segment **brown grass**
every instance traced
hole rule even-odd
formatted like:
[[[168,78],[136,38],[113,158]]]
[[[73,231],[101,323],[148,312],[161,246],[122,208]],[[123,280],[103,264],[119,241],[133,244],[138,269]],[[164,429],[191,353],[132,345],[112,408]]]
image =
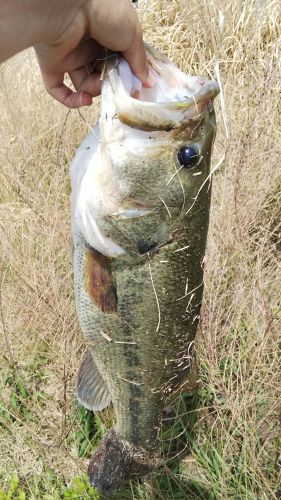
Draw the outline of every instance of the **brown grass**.
[[[214,175],[211,221],[206,262],[204,309],[198,345],[202,381],[201,402],[197,409],[198,418],[194,430],[196,440],[189,460],[183,462],[184,474],[198,476],[217,498],[278,498],[281,493],[280,457],[280,427],[281,411],[280,388],[280,270],[280,211],[281,107],[280,102],[281,62],[281,5],[279,0],[185,0],[148,0],[142,2],[141,14],[146,40],[162,50],[186,72],[209,75],[220,80],[222,91],[217,103],[218,132],[213,155],[213,167],[218,166]],[[72,280],[68,166],[76,148],[98,115],[98,103],[87,110],[69,112],[45,94],[32,52],[27,52],[2,65],[0,79],[1,138],[0,161],[0,229],[2,248],[0,266],[1,297],[0,324],[0,347],[2,354],[0,384],[1,390],[0,407],[10,413],[7,429],[0,426],[0,477],[3,485],[15,471],[26,483],[30,498],[41,498],[29,484],[29,477],[44,475],[48,467],[67,483],[85,470],[85,460],[79,459],[72,437],[75,425],[75,380],[84,342],[78,326],[74,306]],[[23,397],[15,381],[18,377],[27,389],[28,397]],[[12,391],[18,396],[17,405],[11,403]],[[206,458],[218,456],[217,465]]]

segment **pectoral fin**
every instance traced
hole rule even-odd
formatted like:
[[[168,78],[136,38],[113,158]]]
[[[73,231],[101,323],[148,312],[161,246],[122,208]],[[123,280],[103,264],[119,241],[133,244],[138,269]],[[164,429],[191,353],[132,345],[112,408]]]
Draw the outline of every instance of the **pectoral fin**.
[[[88,350],[84,355],[78,372],[77,389],[77,397],[79,402],[88,409],[94,411],[100,411],[107,407],[111,403],[111,398],[106,385],[94,361],[91,350]]]

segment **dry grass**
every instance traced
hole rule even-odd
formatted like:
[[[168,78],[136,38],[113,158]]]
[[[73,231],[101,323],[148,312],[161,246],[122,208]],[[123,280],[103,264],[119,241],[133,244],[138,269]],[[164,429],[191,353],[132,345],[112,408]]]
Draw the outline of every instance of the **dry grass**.
[[[278,260],[280,227],[281,89],[281,8],[280,0],[185,0],[146,0],[140,12],[147,40],[165,52],[185,71],[196,74],[208,74],[220,80],[223,91],[217,101],[218,133],[213,156],[213,167],[220,165],[214,176],[212,211],[206,265],[206,282],[204,308],[198,344],[202,384],[194,409],[192,433],[185,428],[184,417],[190,414],[188,403],[181,398],[177,423],[190,443],[188,457],[176,468],[171,461],[162,478],[152,478],[119,498],[153,499],[216,498],[278,499],[281,494],[280,451],[281,387],[280,364],[280,267]],[[2,354],[0,382],[0,486],[5,488],[12,474],[18,474],[28,498],[64,498],[63,486],[85,471],[85,459],[79,458],[77,450],[89,436],[86,431],[89,417],[75,407],[75,378],[84,344],[74,310],[72,282],[68,167],[77,146],[98,115],[98,103],[88,110],[68,112],[45,94],[33,55],[30,51],[1,66],[0,228],[2,248],[0,266],[1,298],[1,326],[0,347]],[[70,498],[96,498],[88,492]],[[175,435],[169,431],[165,439],[171,442]]]

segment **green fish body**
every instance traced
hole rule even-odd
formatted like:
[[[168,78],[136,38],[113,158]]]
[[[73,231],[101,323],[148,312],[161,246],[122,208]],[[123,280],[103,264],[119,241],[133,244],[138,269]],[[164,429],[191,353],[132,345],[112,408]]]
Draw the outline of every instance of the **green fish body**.
[[[78,150],[71,168],[75,291],[79,320],[89,346],[81,365],[78,377],[78,398],[81,404],[94,411],[100,411],[112,401],[116,419],[115,427],[110,429],[92,458],[89,467],[90,481],[105,494],[113,493],[124,480],[133,474],[145,474],[163,463],[160,453],[159,434],[163,409],[170,397],[181,390],[192,376],[193,347],[200,313],[203,289],[203,266],[208,227],[211,190],[210,163],[212,146],[215,134],[215,117],[212,100],[218,92],[218,85],[202,78],[185,76],[168,59],[149,47],[148,56],[156,78],[155,89],[142,89],[125,61],[113,55],[108,62],[102,90],[101,116],[97,128],[88,135]]]

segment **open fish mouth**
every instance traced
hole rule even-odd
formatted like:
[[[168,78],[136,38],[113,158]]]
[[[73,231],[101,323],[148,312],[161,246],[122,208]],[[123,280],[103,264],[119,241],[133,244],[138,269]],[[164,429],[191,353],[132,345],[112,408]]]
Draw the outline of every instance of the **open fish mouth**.
[[[139,130],[150,131],[169,131],[179,127],[188,121],[198,120],[206,106],[219,92],[219,85],[214,81],[210,81],[200,77],[190,76],[183,73],[170,61],[156,50],[147,46],[148,59],[155,78],[155,86],[151,88],[143,88],[141,83],[133,73],[125,60],[121,60],[117,67],[109,64],[108,78],[112,88],[117,115],[121,122]]]
[[[136,241],[132,235],[133,229],[129,229],[131,220],[135,230],[138,223],[139,238],[145,239],[147,234],[158,233],[152,240],[161,245],[170,238],[170,221],[164,224],[166,217],[173,219],[182,211],[188,197],[196,197],[197,183],[188,180],[178,159],[182,146],[189,143],[195,150],[196,156],[204,155],[205,139],[213,125],[204,125],[204,116],[212,111],[213,99],[219,92],[219,84],[201,77],[186,75],[164,56],[153,48],[147,46],[147,54],[155,79],[155,86],[151,88],[143,88],[141,83],[132,72],[128,63],[117,55],[113,54],[106,59],[105,76],[102,87],[101,114],[99,124],[90,140],[86,139],[84,149],[82,145],[72,166],[73,204],[73,219],[89,245],[107,257],[117,257],[132,250],[130,240]],[[200,172],[192,172],[189,177],[202,174],[200,167]],[[168,226],[165,230],[156,229],[159,225]],[[189,150],[184,149],[181,155],[185,157]],[[127,237],[122,236],[125,231]]]

